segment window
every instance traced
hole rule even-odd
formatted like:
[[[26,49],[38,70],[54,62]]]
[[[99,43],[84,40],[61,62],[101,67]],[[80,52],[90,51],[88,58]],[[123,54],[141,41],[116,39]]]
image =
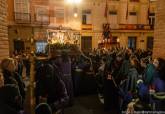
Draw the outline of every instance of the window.
[[[109,14],[112,15],[117,15],[117,11],[109,11]]]
[[[135,12],[129,12],[129,15],[132,16],[136,16],[138,14]]]
[[[134,49],[135,51],[136,47],[136,37],[134,37],[130,36],[129,38],[128,36],[128,48]]]
[[[55,23],[58,24],[64,24],[64,7],[56,7],[55,10]]]
[[[82,24],[92,24],[91,14],[91,10],[83,10],[82,13]]]
[[[36,53],[40,54],[39,53],[45,54],[46,52],[47,41],[37,41],[36,44]]]
[[[137,12],[129,12],[128,24],[137,24]]]
[[[36,21],[39,22],[49,22],[49,10],[47,6],[36,6],[36,13],[35,11],[36,15]]]
[[[109,22],[111,25],[112,30],[113,29],[117,28],[118,21],[118,17],[117,12],[116,10],[111,10],[113,11],[109,11]]]
[[[149,25],[155,25],[155,13],[150,13],[149,16]]]
[[[15,19],[18,20],[30,20],[30,16],[29,11],[30,13],[29,4],[29,0],[14,0],[14,5]]]
[[[147,37],[147,49],[153,49],[153,37],[151,36],[152,37]]]

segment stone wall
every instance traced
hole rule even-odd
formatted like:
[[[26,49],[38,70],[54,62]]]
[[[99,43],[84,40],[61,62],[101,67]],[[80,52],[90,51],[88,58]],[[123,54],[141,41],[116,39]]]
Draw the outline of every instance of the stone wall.
[[[164,13],[165,9],[165,0],[157,0],[157,5],[156,20],[155,33],[154,46],[153,55],[154,59],[156,57],[160,57],[165,58],[165,11]]]
[[[1,61],[4,57],[8,57],[9,55],[9,48],[8,37],[8,33],[7,28],[8,30],[7,23],[7,1],[5,0],[0,0],[0,59]]]

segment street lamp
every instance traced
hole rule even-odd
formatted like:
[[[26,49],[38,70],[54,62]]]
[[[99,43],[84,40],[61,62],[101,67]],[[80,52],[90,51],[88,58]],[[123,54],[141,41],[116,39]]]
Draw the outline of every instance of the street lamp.
[[[76,6],[76,5],[81,3],[82,0],[66,0],[66,2],[70,4],[75,5],[75,8],[73,9],[74,11],[74,17],[77,18],[78,16],[78,10]]]
[[[77,18],[78,16],[78,10],[76,6],[74,9],[74,17]]]
[[[75,11],[74,16],[76,19],[78,16],[78,15]]]

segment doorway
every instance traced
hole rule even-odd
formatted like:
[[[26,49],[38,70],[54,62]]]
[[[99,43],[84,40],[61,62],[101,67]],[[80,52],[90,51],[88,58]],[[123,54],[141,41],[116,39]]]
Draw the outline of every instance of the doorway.
[[[128,48],[135,50],[136,48],[136,43],[137,37],[132,36],[134,37],[131,36],[129,37],[128,38]]]
[[[20,40],[14,40],[14,51],[15,51],[19,52],[24,51],[25,48],[24,41]]]
[[[81,39],[81,50],[84,52],[91,52],[92,50],[92,36],[82,36]]]
[[[153,37],[151,36],[152,37],[147,37],[147,49],[151,49],[152,51],[153,47]]]

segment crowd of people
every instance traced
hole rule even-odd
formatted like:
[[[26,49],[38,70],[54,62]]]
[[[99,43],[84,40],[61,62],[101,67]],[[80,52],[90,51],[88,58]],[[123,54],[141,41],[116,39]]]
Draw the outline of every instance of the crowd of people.
[[[97,87],[99,95],[104,99],[104,107],[105,111],[114,110],[118,114],[125,110],[129,111],[136,110],[161,110],[165,109],[162,104],[164,103],[164,99],[165,85],[165,60],[161,58],[152,59],[152,51],[148,51],[136,50],[124,48],[114,48],[110,50],[100,49],[95,49],[90,53],[86,54],[86,56],[82,55],[76,56],[69,56],[69,54],[64,51],[59,55],[54,58],[47,58],[43,60],[37,59],[35,63],[35,79],[36,85],[35,92],[36,102],[36,106],[35,110],[36,114],[50,114],[52,113],[63,114],[65,108],[74,104],[73,72],[77,69],[82,69],[84,72],[92,70],[97,83]],[[30,74],[30,62],[28,54],[16,54],[10,58],[6,58],[1,61],[1,69],[2,73],[0,75],[0,112],[5,112],[2,114],[10,114],[8,113],[16,114],[21,113],[23,114],[25,97],[26,93],[25,88],[26,88],[23,80],[29,78]],[[26,69],[25,78],[24,78],[23,74],[23,70],[24,66]],[[142,107],[137,107],[140,105]]]
[[[115,48],[115,49],[104,51],[106,50],[95,50],[93,54],[91,54],[92,57],[94,61],[93,61],[96,67],[100,60],[100,66],[95,68],[97,81],[98,85],[98,90],[100,94],[104,99],[104,106],[105,110],[115,110],[117,114],[122,112],[120,111],[132,111],[133,109],[136,111],[143,111],[164,110],[165,108],[161,106],[163,102],[164,104],[164,98],[161,96],[164,96],[165,88],[165,60],[161,58],[158,58],[152,59],[152,52],[150,51],[135,50],[123,48]],[[131,109],[130,104],[134,104]],[[140,106],[142,107],[137,107]]]

